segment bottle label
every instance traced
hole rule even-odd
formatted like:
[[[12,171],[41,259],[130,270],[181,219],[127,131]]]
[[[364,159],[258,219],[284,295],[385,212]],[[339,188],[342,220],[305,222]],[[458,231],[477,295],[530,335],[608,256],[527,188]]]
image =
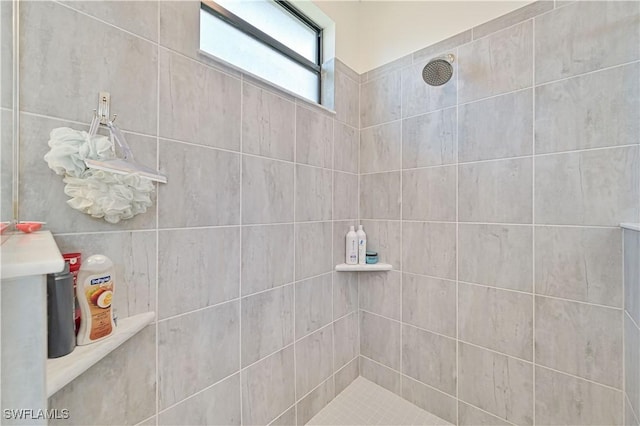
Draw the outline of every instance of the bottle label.
[[[113,294],[113,283],[111,275],[95,275],[88,278],[89,285],[85,286],[85,296],[89,305],[90,317],[90,328],[89,340],[96,340],[111,334],[112,330],[112,317],[111,306]]]

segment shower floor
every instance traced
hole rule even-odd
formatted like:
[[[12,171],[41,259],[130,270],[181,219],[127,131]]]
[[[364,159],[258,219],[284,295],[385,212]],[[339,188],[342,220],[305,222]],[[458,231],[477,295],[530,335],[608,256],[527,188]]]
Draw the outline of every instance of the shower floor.
[[[358,377],[326,406],[309,421],[306,425],[427,425],[431,426],[440,425],[450,425],[452,424],[422,409],[391,392],[362,377]]]

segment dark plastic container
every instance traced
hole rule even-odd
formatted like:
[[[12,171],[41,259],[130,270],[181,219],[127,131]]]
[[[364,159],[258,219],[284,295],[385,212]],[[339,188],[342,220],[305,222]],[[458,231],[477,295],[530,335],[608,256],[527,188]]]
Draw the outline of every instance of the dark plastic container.
[[[67,355],[73,351],[76,345],[75,322],[74,283],[73,276],[70,272],[68,263],[65,262],[65,268],[61,273],[47,275],[47,306],[48,328],[48,358],[56,358]]]

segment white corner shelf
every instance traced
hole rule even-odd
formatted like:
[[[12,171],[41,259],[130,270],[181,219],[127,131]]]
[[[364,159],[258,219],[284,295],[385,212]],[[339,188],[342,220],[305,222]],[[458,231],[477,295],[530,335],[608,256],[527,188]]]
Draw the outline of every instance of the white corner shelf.
[[[636,231],[640,231],[640,223],[621,223],[620,226],[621,227],[624,229],[632,230]]]
[[[369,272],[384,271],[388,271],[392,269],[392,264],[381,263],[360,265],[360,264],[355,265],[351,265],[344,263],[335,266],[335,271],[342,272]]]
[[[80,346],[76,346],[73,352],[65,356],[52,359],[47,359],[46,367],[47,393],[47,397],[50,397],[65,386],[143,329],[155,319],[155,312],[148,312],[119,320],[113,335],[101,341],[87,345]]]

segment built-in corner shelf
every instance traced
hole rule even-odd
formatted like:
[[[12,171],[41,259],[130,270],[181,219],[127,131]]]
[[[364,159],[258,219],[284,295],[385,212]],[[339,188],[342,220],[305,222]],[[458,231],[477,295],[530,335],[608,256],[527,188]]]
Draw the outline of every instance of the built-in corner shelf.
[[[155,319],[155,312],[148,312],[119,320],[113,335],[101,341],[83,346],[78,346],[69,354],[60,358],[48,359],[46,365],[47,397],[50,397],[65,386],[143,329]]]
[[[623,229],[627,229],[636,231],[640,231],[640,223],[621,223],[620,225]]]
[[[351,265],[345,263],[336,265],[335,270],[339,272],[367,272],[388,271],[392,269],[392,265],[384,263],[368,264],[363,265],[359,264],[355,265]]]

